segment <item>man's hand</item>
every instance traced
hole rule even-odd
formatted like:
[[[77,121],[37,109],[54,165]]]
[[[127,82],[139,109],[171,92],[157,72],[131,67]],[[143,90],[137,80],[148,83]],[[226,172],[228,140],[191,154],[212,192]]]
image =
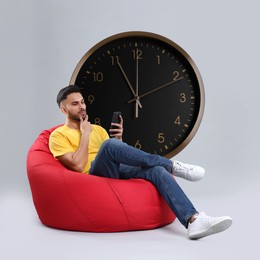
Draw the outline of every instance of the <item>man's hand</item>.
[[[123,119],[121,115],[120,116],[120,124],[116,123],[112,123],[110,124],[114,126],[117,128],[111,129],[109,130],[110,134],[110,137],[114,137],[120,140],[121,141],[122,141],[123,129]]]
[[[91,124],[88,120],[88,116],[87,115],[85,119],[84,120],[81,116],[80,119],[80,130],[82,134],[82,135],[87,134],[89,136],[91,133],[93,129]]]

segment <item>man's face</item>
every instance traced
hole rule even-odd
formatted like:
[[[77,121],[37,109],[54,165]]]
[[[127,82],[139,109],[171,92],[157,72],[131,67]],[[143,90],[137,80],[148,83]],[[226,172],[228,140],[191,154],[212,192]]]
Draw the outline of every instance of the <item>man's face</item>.
[[[86,111],[86,105],[82,96],[80,93],[72,93],[67,96],[67,99],[62,101],[61,105],[62,113],[63,111],[66,115],[67,113],[68,118],[72,120],[80,121],[80,118],[84,118],[82,119],[85,120],[87,116]]]

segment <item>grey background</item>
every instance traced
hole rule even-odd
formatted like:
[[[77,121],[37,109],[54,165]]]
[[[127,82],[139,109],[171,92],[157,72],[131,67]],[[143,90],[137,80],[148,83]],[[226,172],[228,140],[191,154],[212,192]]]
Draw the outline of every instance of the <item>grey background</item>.
[[[260,65],[259,4],[257,0],[238,1],[174,0],[109,0],[83,1],[41,0],[0,0],[0,18],[1,46],[0,51],[1,85],[1,129],[0,214],[0,259],[170,259],[187,259],[191,257],[195,259],[243,258],[256,259],[259,228],[257,219],[260,212],[258,203],[259,197],[259,170],[258,166],[259,144],[259,104],[260,94],[259,75]],[[199,210],[204,210],[210,215],[230,215],[234,221],[233,226],[224,233],[198,241],[188,241],[185,229],[177,221],[164,228],[148,231],[105,234],[82,233],[61,231],[44,227],[39,221],[33,206],[26,173],[26,158],[28,150],[41,131],[64,122],[64,118],[57,108],[55,101],[58,90],[68,84],[72,73],[79,60],[94,44],[111,35],[126,31],[147,31],[160,34],[174,41],[189,53],[201,72],[206,92],[206,103],[205,112],[200,129],[192,141],[176,158],[182,161],[203,165],[206,169],[206,176],[201,182],[191,183],[178,180],[180,184]]]

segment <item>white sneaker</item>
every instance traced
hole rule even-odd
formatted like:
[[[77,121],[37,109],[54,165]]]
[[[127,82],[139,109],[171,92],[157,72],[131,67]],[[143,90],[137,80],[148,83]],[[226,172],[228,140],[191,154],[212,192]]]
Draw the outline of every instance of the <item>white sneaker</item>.
[[[232,219],[231,218],[227,216],[219,217],[212,217],[208,216],[203,212],[201,212],[197,217],[193,223],[189,224],[188,229],[188,234],[190,239],[197,239],[201,238],[217,233],[221,232],[225,230],[230,227],[232,223]]]
[[[180,162],[172,159],[171,160],[173,164],[173,170],[172,174],[177,177],[179,177],[185,179],[189,181],[197,181],[201,179],[205,174],[205,169],[199,166],[186,164]]]

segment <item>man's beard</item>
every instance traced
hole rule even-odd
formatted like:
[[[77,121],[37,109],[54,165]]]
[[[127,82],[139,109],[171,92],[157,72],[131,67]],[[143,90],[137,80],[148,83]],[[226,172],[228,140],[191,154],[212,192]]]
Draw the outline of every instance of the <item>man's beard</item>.
[[[74,121],[80,122],[80,118],[82,117],[83,119],[84,121],[86,117],[86,115],[80,117],[81,116],[75,115],[74,115],[69,112],[68,115],[69,118]]]

